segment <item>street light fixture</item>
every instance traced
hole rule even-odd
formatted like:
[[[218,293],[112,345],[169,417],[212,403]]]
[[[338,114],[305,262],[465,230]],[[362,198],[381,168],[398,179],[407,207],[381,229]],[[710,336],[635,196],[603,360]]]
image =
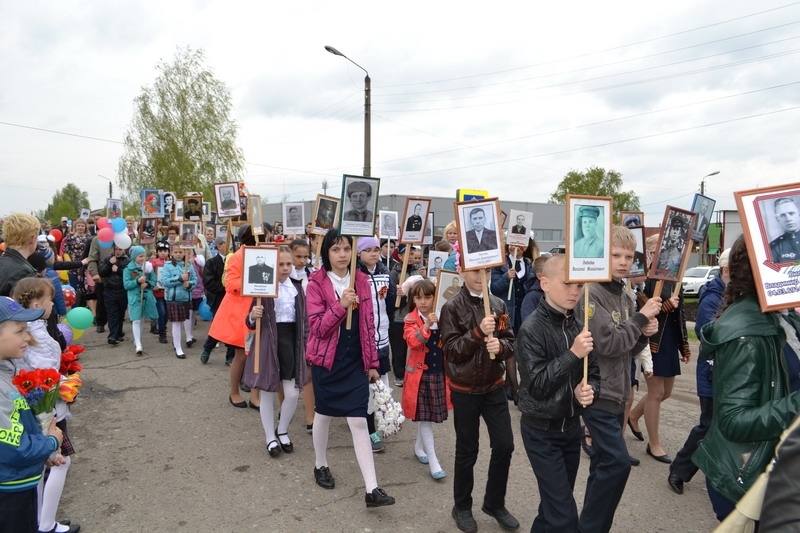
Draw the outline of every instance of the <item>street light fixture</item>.
[[[371,86],[371,80],[367,70],[357,63],[333,47],[325,45],[325,50],[334,55],[340,56],[346,59],[366,73],[365,80],[364,129],[364,159],[363,174],[366,178],[371,175],[371,104],[370,100]]]
[[[102,175],[98,174],[98,176],[102,178],[107,180],[109,183],[109,192],[108,199],[113,198],[113,184],[112,180]]]
[[[705,179],[708,177],[714,176],[719,174],[721,172],[718,170],[710,173],[703,177],[701,181],[700,188],[700,194],[704,196],[704,189]]]

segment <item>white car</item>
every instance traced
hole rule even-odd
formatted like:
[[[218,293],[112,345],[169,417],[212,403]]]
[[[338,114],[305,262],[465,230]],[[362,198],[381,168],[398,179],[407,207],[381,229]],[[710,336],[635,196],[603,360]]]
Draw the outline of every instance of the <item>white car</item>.
[[[720,268],[717,266],[696,266],[686,270],[682,279],[683,294],[686,296],[698,296],[701,287],[720,274]]]

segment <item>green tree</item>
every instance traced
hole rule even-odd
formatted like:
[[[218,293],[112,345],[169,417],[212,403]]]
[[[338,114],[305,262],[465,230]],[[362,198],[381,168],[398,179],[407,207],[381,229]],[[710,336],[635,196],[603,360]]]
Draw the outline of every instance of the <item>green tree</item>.
[[[614,222],[619,223],[619,212],[624,211],[640,211],[639,197],[632,191],[622,191],[623,182],[621,173],[613,170],[607,171],[599,167],[588,167],[585,172],[569,171],[559,184],[556,190],[549,198],[548,203],[565,203],[567,194],[609,197],[613,198]]]
[[[79,189],[76,185],[69,183],[64,187],[56,192],[44,212],[40,213],[40,217],[54,225],[58,225],[61,218],[66,216],[70,219],[74,219],[78,217],[81,209],[90,207],[88,193]]]
[[[245,160],[236,143],[237,125],[230,117],[232,107],[230,91],[205,65],[203,51],[188,49],[178,49],[172,63],[161,62],[157,68],[160,73],[151,87],[143,87],[142,92],[134,101],[135,109],[133,118],[124,140],[124,152],[119,161],[119,184],[125,194],[125,205],[139,205],[141,188],[158,188],[176,192],[179,196],[190,191],[201,192],[206,199],[213,198],[213,182],[240,181]]]

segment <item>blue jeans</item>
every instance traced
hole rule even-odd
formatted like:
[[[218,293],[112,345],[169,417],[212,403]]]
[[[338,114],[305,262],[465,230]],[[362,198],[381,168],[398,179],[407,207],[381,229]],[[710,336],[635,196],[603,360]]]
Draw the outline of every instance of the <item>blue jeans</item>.
[[[578,531],[578,514],[573,492],[580,461],[580,451],[581,429],[580,424],[566,431],[543,431],[532,428],[520,422],[522,440],[538,484],[540,501],[537,514],[530,529],[531,533],[551,533],[574,532]]]
[[[165,298],[156,298],[156,307],[158,315],[158,320],[157,324],[159,334],[166,334],[166,326],[168,319]]]
[[[455,507],[460,510],[471,509],[473,504],[472,493],[474,482],[474,466],[477,460],[479,449],[480,423],[481,416],[486,424],[490,440],[491,454],[483,504],[493,511],[504,507],[510,463],[514,448],[513,435],[507,399],[503,388],[499,388],[484,394],[466,394],[451,390],[451,398],[454,408],[453,412],[456,437],[454,476],[454,499]]]
[[[590,432],[595,455],[591,459],[583,507],[579,521],[580,531],[591,532],[608,532],[611,528],[615,512],[624,491],[631,468],[630,457],[621,430],[625,413],[615,414],[590,407],[584,411],[583,419]]]

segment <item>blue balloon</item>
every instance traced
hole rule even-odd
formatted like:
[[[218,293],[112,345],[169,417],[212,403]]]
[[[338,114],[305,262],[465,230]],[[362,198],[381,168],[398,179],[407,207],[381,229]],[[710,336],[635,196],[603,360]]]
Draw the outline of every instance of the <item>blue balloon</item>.
[[[212,320],[213,316],[212,311],[210,307],[207,303],[205,297],[199,306],[198,313],[202,320],[207,321]]]
[[[114,232],[114,233],[118,233],[122,232],[126,230],[126,221],[122,218],[115,218],[111,220],[111,226]]]

